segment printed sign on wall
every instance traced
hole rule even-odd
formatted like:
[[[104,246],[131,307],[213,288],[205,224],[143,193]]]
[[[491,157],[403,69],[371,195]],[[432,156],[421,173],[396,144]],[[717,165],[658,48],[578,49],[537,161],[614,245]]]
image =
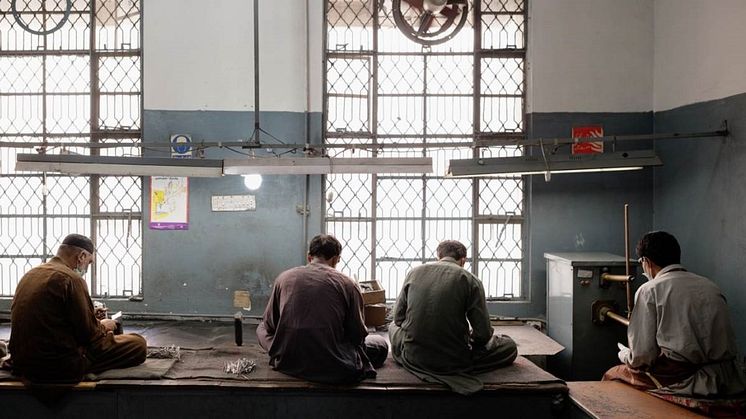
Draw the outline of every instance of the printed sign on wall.
[[[191,144],[192,140],[190,135],[184,134],[176,134],[171,136],[170,143],[171,141],[171,153],[173,158],[192,158],[192,149]]]
[[[595,142],[577,142],[572,144],[572,154],[596,154],[603,153],[604,151],[603,141],[599,141]],[[572,138],[579,138],[600,137],[604,137],[603,127],[600,125],[591,125],[589,126],[578,126],[572,128]]]
[[[170,177],[152,176],[150,187],[150,219],[149,228],[155,230],[188,230],[188,177]]]
[[[212,211],[220,212],[243,211],[252,211],[256,210],[256,200],[254,195],[215,195],[211,197],[211,205]]]

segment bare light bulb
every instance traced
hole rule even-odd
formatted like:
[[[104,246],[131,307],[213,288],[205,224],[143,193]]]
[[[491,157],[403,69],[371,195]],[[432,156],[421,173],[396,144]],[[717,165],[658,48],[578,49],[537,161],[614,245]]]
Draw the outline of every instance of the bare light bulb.
[[[260,188],[262,184],[262,176],[258,174],[249,174],[247,175],[242,175],[245,187],[250,190],[256,190]]]

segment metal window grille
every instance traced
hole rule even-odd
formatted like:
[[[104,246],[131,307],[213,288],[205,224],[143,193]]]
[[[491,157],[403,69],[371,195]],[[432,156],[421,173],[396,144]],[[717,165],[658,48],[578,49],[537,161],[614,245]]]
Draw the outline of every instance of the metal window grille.
[[[525,70],[527,10],[525,0],[470,0],[468,21],[463,29],[449,42],[425,48],[403,36],[394,23],[391,0],[328,0],[325,9],[325,40],[324,141],[329,144],[364,144],[338,153],[347,156],[432,156],[434,161],[433,175],[330,175],[325,178],[325,230],[339,238],[344,245],[340,270],[360,280],[375,278],[382,282],[389,299],[397,298],[407,271],[415,265],[435,260],[435,248],[442,239],[457,239],[467,246],[470,258],[466,266],[483,281],[488,299],[525,299],[527,287],[522,282],[525,235],[525,189],[522,177],[501,177],[474,179],[450,179],[444,177],[449,159],[521,155],[521,147],[491,145],[489,139],[522,137],[525,126]],[[393,142],[400,146],[387,148]]]
[[[72,176],[14,171],[16,154],[41,150],[47,153],[71,153],[101,155],[140,155],[139,147],[98,148],[85,146],[81,143],[131,143],[141,141],[142,99],[141,0],[0,0],[0,139],[3,143],[0,151],[0,296],[12,296],[21,277],[27,270],[51,258],[65,235],[74,232],[92,237],[96,247],[96,259],[86,278],[93,297],[142,295],[142,239],[141,178],[121,176]],[[64,147],[47,146],[46,143],[69,143]]]

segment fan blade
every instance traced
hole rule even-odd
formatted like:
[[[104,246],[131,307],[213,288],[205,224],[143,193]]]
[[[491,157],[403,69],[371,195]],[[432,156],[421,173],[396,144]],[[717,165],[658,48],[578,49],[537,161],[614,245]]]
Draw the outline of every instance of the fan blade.
[[[461,9],[457,7],[447,7],[443,9],[442,9],[440,13],[446,17],[447,17],[449,21],[453,21],[459,14]]]
[[[417,32],[420,34],[427,33],[428,30],[432,24],[434,20],[434,18],[433,14],[426,12],[421,16],[420,20],[420,24]]]
[[[425,9],[424,8],[424,0],[401,0],[404,2],[408,4],[412,7],[421,10]]]

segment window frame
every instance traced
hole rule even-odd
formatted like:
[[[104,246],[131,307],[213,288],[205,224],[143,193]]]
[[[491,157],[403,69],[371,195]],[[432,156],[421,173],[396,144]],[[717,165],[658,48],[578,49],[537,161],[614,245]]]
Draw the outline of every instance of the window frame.
[[[31,154],[38,148],[54,152],[61,149],[55,144],[68,143],[67,148],[81,148],[93,156],[102,154],[102,150],[118,150],[118,147],[105,148],[97,144],[125,141],[129,143],[141,143],[144,107],[143,43],[144,39],[143,0],[118,0],[113,3],[114,11],[105,6],[102,11],[96,7],[102,4],[95,0],[90,0],[82,6],[79,2],[73,1],[69,19],[55,31],[45,35],[31,34],[19,26],[10,10],[0,10],[0,21],[8,25],[3,31],[16,36],[11,40],[9,35],[6,42],[15,44],[15,49],[0,48],[0,58],[40,57],[42,61],[41,74],[41,91],[17,93],[17,96],[39,96],[41,100],[41,130],[27,133],[2,130],[0,136],[6,148]],[[16,267],[17,278],[0,278],[0,298],[11,298],[24,269],[34,267],[33,259],[45,262],[52,257],[58,244],[50,231],[55,220],[66,220],[68,229],[72,220],[79,219],[88,224],[88,233],[98,250],[104,251],[100,244],[107,244],[111,251],[110,259],[101,257],[102,253],[98,251],[86,279],[92,297],[98,298],[143,296],[142,248],[143,232],[143,190],[142,177],[111,176],[73,176],[54,173],[19,173],[9,171],[0,174],[0,178],[37,178],[41,180],[42,202],[38,214],[9,213],[0,215],[10,221],[27,218],[38,220],[41,225],[41,243],[32,254],[0,254],[1,259],[26,260],[25,265]],[[79,74],[87,74],[88,85],[82,90],[55,92],[47,88],[53,75],[46,67],[49,57],[85,57],[89,61]],[[49,182],[55,179],[75,179],[86,178],[88,185],[87,191],[64,195],[72,201],[82,196],[87,202],[85,213],[70,213],[56,214],[48,208]],[[126,248],[133,239],[139,248],[132,259],[136,262],[137,273],[131,273],[132,281],[119,286],[120,281],[117,277],[122,269],[131,270],[132,266],[124,266],[114,251],[125,239],[109,242],[99,237],[106,221],[119,221],[111,227],[127,229]],[[78,119],[80,109],[87,110],[87,131],[81,127],[64,127],[48,113],[48,100],[57,96],[82,96],[87,98],[88,103],[82,107],[67,107],[68,117],[71,108]],[[124,179],[130,179],[127,195],[135,204],[134,208],[106,209],[102,187],[111,179],[120,186]],[[40,17],[39,22],[46,27],[48,18],[52,23],[63,11],[21,10],[20,16]],[[127,57],[133,57],[139,67],[139,81],[134,81],[126,75],[131,68],[120,68]],[[106,61],[115,60],[114,71],[121,71],[122,77],[113,79],[106,77]],[[113,259],[118,259],[109,264],[105,283],[98,274]],[[135,37],[126,37],[128,25],[138,28]],[[29,139],[39,147],[31,147],[24,141],[7,141],[8,138]],[[128,103],[138,107],[138,113],[122,111]],[[126,115],[130,116],[137,125],[127,127]],[[109,41],[113,37],[115,43],[114,48],[100,43]],[[129,91],[121,85],[123,81],[131,81]],[[27,42],[32,45],[36,42],[41,48],[28,48]],[[57,42],[63,45],[67,42],[69,48],[55,47]],[[78,147],[71,139],[83,139]],[[118,126],[105,126],[112,119]],[[69,71],[69,67],[59,67],[57,71]],[[17,196],[23,199],[24,191],[19,190]],[[129,237],[135,227],[138,231],[133,237]],[[80,43],[87,44],[87,48],[79,48]],[[81,231],[66,231],[63,235]],[[27,4],[19,1],[18,8]],[[114,21],[113,25],[104,24],[110,20]],[[33,187],[25,192],[34,193]],[[117,195],[116,202],[123,203]]]
[[[493,4],[498,2],[494,0],[472,0],[469,11],[472,15],[474,47],[471,53],[473,60],[472,89],[469,96],[473,99],[473,131],[468,135],[457,135],[458,138],[471,137],[472,157],[476,158],[480,156],[481,145],[492,146],[515,144],[515,140],[525,138],[526,124],[527,39],[528,35],[528,0],[518,0],[520,13],[503,12],[492,10],[485,11],[482,7],[483,3]],[[327,38],[330,30],[329,9],[341,3],[349,6],[349,2],[329,0],[324,2],[324,18],[322,38],[323,58],[323,90],[322,141],[327,145],[331,139],[369,140],[371,145],[376,146],[392,136],[378,134],[379,117],[378,113],[380,81],[378,75],[379,57],[388,55],[378,49],[380,23],[377,9],[371,13],[373,36],[368,41],[371,45],[371,49],[331,50]],[[492,95],[484,94],[481,84],[483,60],[496,58],[514,58],[521,61],[522,68],[521,95],[521,129],[516,131],[481,132],[482,100]],[[370,73],[367,92],[368,106],[368,131],[347,131],[340,133],[330,129],[329,123],[330,97],[338,96],[329,92],[329,63],[334,59],[341,60],[346,59],[367,60]],[[520,297],[490,297],[487,301],[509,301],[524,302],[530,299],[529,271],[530,267],[530,244],[528,230],[529,196],[530,180],[526,177],[519,177],[522,191],[520,215],[499,214],[489,215],[480,212],[479,190],[485,179],[472,178],[471,195],[471,239],[470,270],[479,277],[480,264],[490,259],[479,255],[480,228],[491,225],[516,224],[521,226],[520,241],[521,256],[517,262],[520,270],[519,280]],[[331,222],[367,223],[366,230],[370,244],[370,278],[357,279],[377,279],[377,262],[386,260],[378,255],[377,225],[381,219],[377,213],[379,180],[395,177],[374,175],[370,176],[371,195],[370,213],[365,217],[345,217],[329,216],[327,202],[322,199],[322,231],[327,231]],[[522,46],[517,48],[485,49],[482,44],[482,18],[489,15],[496,20],[502,15],[520,15],[522,19]],[[424,263],[435,260],[433,249],[425,249],[425,224],[431,217],[424,216],[418,219],[422,223],[420,240],[423,245],[420,257],[411,261]],[[421,145],[424,156],[429,148],[427,133],[410,137],[425,139]],[[408,57],[424,55],[423,65],[427,67],[427,56],[434,56],[426,51],[421,53],[403,54]],[[321,195],[326,197],[329,179],[326,175],[321,183]],[[434,178],[422,175],[424,194],[427,190],[427,181]],[[361,3],[368,5],[379,2],[368,0]],[[428,98],[426,86],[421,97]],[[389,294],[388,299],[395,299],[397,295]],[[434,137],[449,138],[448,134]],[[423,197],[423,206],[428,203]],[[398,135],[400,139],[408,135]],[[417,179],[409,175],[408,179]],[[373,155],[378,155],[374,148]]]

